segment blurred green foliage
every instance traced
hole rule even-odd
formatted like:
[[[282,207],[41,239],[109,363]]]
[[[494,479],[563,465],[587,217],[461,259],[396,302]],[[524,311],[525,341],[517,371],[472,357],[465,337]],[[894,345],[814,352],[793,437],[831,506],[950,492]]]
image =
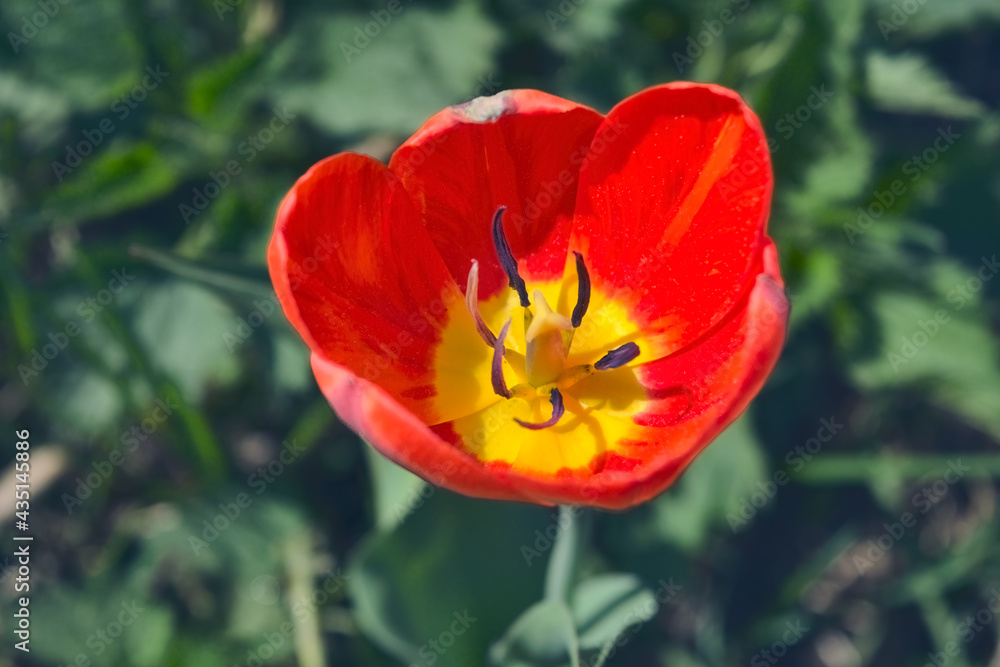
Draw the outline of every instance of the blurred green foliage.
[[[994,0],[472,0],[412,2],[312,0],[4,0],[0,16],[0,281],[2,287],[0,415],[7,443],[15,429],[30,429],[32,448],[32,652],[13,651],[14,559],[4,549],[1,665],[543,665],[864,665],[1000,665],[1000,524],[997,520],[1000,428],[1000,266],[1000,5]],[[507,88],[536,88],[605,109],[644,86],[679,79],[716,82],[739,90],[757,111],[770,138],[777,184],[771,224],[792,302],[792,330],[781,362],[751,411],[712,445],[673,489],[627,514],[594,513],[564,529],[555,510],[466,499],[428,485],[373,454],[335,419],[312,381],[307,352],[275,307],[263,255],[277,203],[297,177],[319,158],[350,148],[384,158],[429,115],[448,105]],[[4,540],[12,543],[13,446],[4,445]],[[584,546],[576,560],[551,542],[570,533]]]

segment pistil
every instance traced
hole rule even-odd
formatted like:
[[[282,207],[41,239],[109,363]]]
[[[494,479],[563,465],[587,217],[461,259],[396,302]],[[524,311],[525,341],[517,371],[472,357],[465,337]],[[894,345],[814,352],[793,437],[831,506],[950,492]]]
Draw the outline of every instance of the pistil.
[[[517,262],[506,239],[502,223],[505,207],[500,207],[493,218],[492,235],[499,262],[508,278],[509,285],[518,295],[520,304],[524,309],[525,342],[526,346],[523,369],[528,381],[508,389],[504,375],[505,342],[511,326],[511,318],[505,322],[498,335],[494,336],[482,317],[478,305],[478,262],[474,261],[467,280],[466,303],[480,336],[492,349],[491,381],[494,392],[502,398],[540,399],[547,393],[552,407],[552,416],[544,422],[532,423],[514,419],[523,428],[537,430],[555,426],[566,412],[560,388],[565,389],[596,372],[620,368],[639,356],[640,350],[636,343],[630,342],[608,352],[596,362],[566,369],[565,364],[576,329],[580,327],[589,307],[591,295],[590,277],[581,253],[574,251],[578,283],[577,301],[570,318],[552,309],[539,289],[533,292],[534,305],[529,299],[525,282],[519,274]]]
[[[570,319],[552,310],[540,290],[534,291],[535,312],[525,333],[526,347],[526,370],[530,384],[537,386],[545,385],[555,381],[563,371],[565,359],[568,353],[568,348],[565,343],[564,332],[574,329]]]

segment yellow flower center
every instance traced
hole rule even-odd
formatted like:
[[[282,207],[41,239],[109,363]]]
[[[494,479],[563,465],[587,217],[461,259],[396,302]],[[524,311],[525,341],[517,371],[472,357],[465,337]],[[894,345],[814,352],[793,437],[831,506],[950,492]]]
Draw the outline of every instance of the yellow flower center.
[[[478,263],[474,262],[467,281],[465,312],[453,311],[436,353],[437,392],[435,402],[467,449],[483,462],[503,463],[530,472],[551,475],[563,470],[593,472],[610,453],[627,454],[628,443],[641,440],[643,428],[633,423],[630,417],[649,400],[628,365],[648,343],[621,304],[597,290],[591,295],[589,278],[581,255],[572,253],[562,279],[534,283],[531,298],[512,261],[505,262],[505,242],[499,229],[498,253],[511,281],[511,289],[478,304]],[[465,416],[453,418],[460,405]]]
[[[541,291],[536,289],[533,294],[536,313],[532,314],[531,309],[525,309],[526,371],[529,382],[536,387],[555,382],[563,372],[565,360],[569,351],[574,328],[569,318],[552,310]]]

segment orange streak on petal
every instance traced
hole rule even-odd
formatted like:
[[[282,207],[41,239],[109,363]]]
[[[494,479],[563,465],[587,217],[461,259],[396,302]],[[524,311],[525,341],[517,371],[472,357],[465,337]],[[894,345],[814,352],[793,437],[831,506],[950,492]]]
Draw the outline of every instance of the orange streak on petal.
[[[667,226],[657,248],[662,251],[672,250],[680,241],[689,228],[694,218],[701,208],[715,184],[722,178],[729,169],[740,146],[745,127],[745,122],[742,117],[729,116],[721,129],[707,161],[693,186],[679,206],[676,215]]]

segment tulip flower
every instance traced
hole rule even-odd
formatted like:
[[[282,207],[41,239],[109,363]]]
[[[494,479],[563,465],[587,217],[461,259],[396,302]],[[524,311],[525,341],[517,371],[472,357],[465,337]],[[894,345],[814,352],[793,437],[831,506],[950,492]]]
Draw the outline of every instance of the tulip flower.
[[[788,308],[774,245],[765,232],[773,182],[766,141],[759,121],[736,93],[714,85],[671,83],[640,91],[605,114],[535,90],[511,90],[443,110],[430,119],[394,153],[388,165],[361,154],[341,153],[320,161],[299,179],[280,206],[268,255],[271,277],[286,316],[309,347],[318,385],[342,420],[383,455],[431,482],[474,497],[621,509],[648,500],[669,486],[707,445],[742,412],[772,371],[784,340]]]

